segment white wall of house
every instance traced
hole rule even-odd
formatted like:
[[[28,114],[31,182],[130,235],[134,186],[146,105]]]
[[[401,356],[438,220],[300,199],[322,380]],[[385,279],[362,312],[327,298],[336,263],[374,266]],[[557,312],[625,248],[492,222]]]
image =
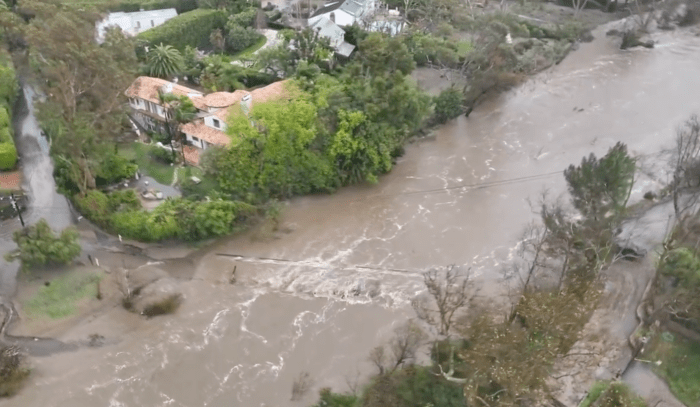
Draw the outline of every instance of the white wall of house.
[[[202,140],[195,136],[188,134],[186,134],[186,139],[188,143],[198,148],[203,149],[205,148],[206,141]]]
[[[204,118],[204,122],[206,126],[216,129],[220,131],[225,132],[227,128],[227,126],[225,122],[217,117],[212,115],[213,116],[208,116]]]
[[[119,27],[125,34],[132,36],[136,35],[151,28],[161,25],[173,17],[177,16],[177,11],[173,8],[168,9],[133,12],[129,13],[121,12],[110,13],[106,18],[96,24],[97,33],[97,42],[103,41],[106,28],[113,26]]]

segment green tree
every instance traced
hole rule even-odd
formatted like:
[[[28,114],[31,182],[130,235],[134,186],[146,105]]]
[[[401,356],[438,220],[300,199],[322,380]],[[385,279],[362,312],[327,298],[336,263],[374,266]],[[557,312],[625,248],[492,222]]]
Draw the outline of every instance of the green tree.
[[[251,46],[261,39],[262,35],[250,27],[234,26],[229,28],[226,40],[227,49],[231,52],[239,52]]]
[[[231,193],[234,198],[250,202],[266,200],[270,198],[282,198],[311,192],[328,190],[333,176],[332,168],[323,153],[310,149],[319,133],[316,117],[317,111],[316,107],[302,97],[297,97],[294,101],[286,103],[272,102],[255,104],[249,118],[240,112],[229,118],[227,132],[238,142],[217,165],[219,172],[218,180],[222,190]]]
[[[375,32],[370,34],[358,44],[359,59],[372,76],[376,76],[382,73],[392,73],[398,71],[405,75],[410,74],[415,68],[415,64],[413,57],[400,37],[390,37],[385,34]]]
[[[184,66],[184,61],[180,52],[172,46],[160,44],[156,46],[148,52],[146,68],[149,76],[164,78],[173,76],[181,72]]]
[[[623,214],[634,183],[635,167],[635,160],[628,154],[626,145],[619,142],[603,157],[598,160],[594,154],[583,158],[579,166],[572,165],[563,172],[567,183],[573,206],[589,221],[601,222],[606,219],[617,220]]]
[[[14,232],[13,235],[13,240],[19,247],[14,251],[9,253],[4,257],[9,261],[19,259],[22,263],[23,269],[28,269],[34,267],[55,264],[68,264],[81,253],[81,248],[78,242],[78,232],[72,227],[64,229],[57,237],[51,229],[46,220],[42,219],[35,224]]]
[[[95,187],[95,176],[103,155],[111,153],[110,143],[122,134],[127,125],[124,120],[124,91],[134,79],[136,60],[133,40],[126,37],[118,30],[109,30],[102,45],[96,44],[93,39],[96,15],[91,13],[46,3],[32,3],[32,7],[37,7],[35,16],[28,25],[26,39],[31,46],[29,54],[31,65],[39,76],[45,79],[42,83],[42,89],[48,98],[38,105],[38,116],[43,128],[51,139],[51,153],[57,161],[64,161],[63,169],[66,179],[82,191]]]
[[[434,100],[435,105],[434,110],[434,114],[435,120],[439,123],[444,123],[456,117],[464,111],[464,102],[465,100],[464,95],[461,90],[458,90],[453,87],[443,90]]]

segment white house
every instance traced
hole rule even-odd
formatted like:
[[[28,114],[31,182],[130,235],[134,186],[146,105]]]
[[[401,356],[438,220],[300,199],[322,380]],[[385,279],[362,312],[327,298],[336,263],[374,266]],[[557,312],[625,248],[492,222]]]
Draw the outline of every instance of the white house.
[[[326,18],[340,26],[349,26],[356,22],[360,24],[369,18],[377,6],[376,0],[340,0],[327,3],[312,13],[308,20],[308,26],[312,25],[322,18]]]
[[[177,12],[175,8],[168,8],[170,9],[153,10],[125,13],[127,12],[117,12],[111,13],[104,19],[96,23],[96,38],[99,43],[103,43],[105,32],[108,27],[119,27],[127,36],[134,36],[151,28],[161,25],[170,19],[177,16]]]
[[[318,33],[322,37],[330,39],[330,45],[334,48],[336,53],[345,57],[347,57],[351,54],[355,47],[354,45],[347,43],[344,39],[345,31],[335,23],[323,16],[322,18],[318,19],[313,23],[308,26]]]
[[[213,145],[220,146],[228,146],[231,142],[230,136],[226,134],[227,127],[226,120],[237,109],[245,114],[251,110],[253,101],[258,103],[278,99],[285,94],[286,88],[285,81],[276,82],[264,87],[250,91],[238,90],[234,92],[217,92],[205,95],[197,91],[162,79],[142,76],[135,80],[125,93],[128,98],[132,113],[132,118],[140,125],[148,130],[163,132],[169,113],[160,101],[159,94],[173,94],[177,96],[187,96],[198,110],[195,120],[180,126],[180,130],[185,136],[186,144],[183,148],[183,154],[187,163],[195,165],[199,163],[199,153]]]

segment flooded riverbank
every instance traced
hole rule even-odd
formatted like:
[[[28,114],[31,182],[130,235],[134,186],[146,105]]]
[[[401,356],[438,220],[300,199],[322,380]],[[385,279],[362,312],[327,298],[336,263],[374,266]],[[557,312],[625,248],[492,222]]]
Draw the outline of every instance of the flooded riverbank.
[[[119,340],[115,345],[32,359],[34,373],[26,390],[0,405],[17,406],[167,405],[172,406],[310,406],[318,388],[330,386],[339,391],[347,390],[346,379],[373,369],[365,359],[371,348],[389,338],[392,328],[413,314],[408,302],[422,289],[420,271],[449,264],[470,265],[485,286],[480,295],[500,295],[502,265],[510,260],[524,224],[533,217],[527,200],[548,187],[554,196],[564,191],[562,170],[591,152],[601,155],[618,140],[627,143],[632,153],[650,158],[673,141],[674,127],[700,108],[700,39],[687,29],[657,34],[658,48],[620,51],[603,27],[595,31],[596,41],[582,45],[559,65],[475,109],[468,119],[461,117],[436,131],[436,139],[411,144],[395,169],[376,185],[346,188],[333,195],[293,199],[286,208],[283,221],[291,231],[271,241],[251,241],[250,235],[224,239],[198,255],[192,265],[192,280],[182,285],[186,301],[176,315],[143,320],[117,307],[78,326],[59,339],[76,341],[94,333]],[[304,370],[315,380],[311,393],[301,402],[290,402],[292,382]],[[641,178],[634,191],[636,196],[656,187],[654,176]],[[235,265],[237,284],[231,286],[227,281]]]

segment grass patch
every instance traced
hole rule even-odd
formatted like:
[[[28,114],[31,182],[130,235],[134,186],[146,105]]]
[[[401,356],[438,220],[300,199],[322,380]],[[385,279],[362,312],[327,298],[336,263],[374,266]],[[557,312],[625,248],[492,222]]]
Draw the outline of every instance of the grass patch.
[[[601,407],[645,407],[647,406],[644,400],[632,392],[626,384],[621,382],[614,382],[604,381],[602,382],[596,382],[591,388],[588,394],[579,407],[588,407],[595,404]]]
[[[84,272],[72,271],[69,273],[53,279],[48,286],[41,286],[38,291],[25,305],[25,309],[28,314],[34,316],[44,316],[54,319],[60,319],[71,315],[76,312],[76,302],[85,297],[90,296],[96,296],[97,292],[97,283],[101,280],[102,275],[93,273],[85,274]]]
[[[664,337],[657,335],[653,340],[652,349],[649,359],[655,362],[660,359],[661,365],[652,364],[654,371],[661,377],[665,379],[674,395],[688,407],[700,407],[700,343],[696,343],[677,336],[668,334]]]
[[[134,142],[128,144],[119,146],[119,154],[132,161],[138,165],[140,171],[156,180],[158,182],[164,185],[168,185],[172,184],[175,167],[161,162],[152,158],[149,154],[149,150],[160,147],[150,146],[142,143]]]
[[[261,48],[265,45],[267,41],[267,37],[263,36],[258,41],[249,47],[237,53],[232,54],[229,56],[231,61],[248,58],[252,56],[254,52],[255,52]]]

